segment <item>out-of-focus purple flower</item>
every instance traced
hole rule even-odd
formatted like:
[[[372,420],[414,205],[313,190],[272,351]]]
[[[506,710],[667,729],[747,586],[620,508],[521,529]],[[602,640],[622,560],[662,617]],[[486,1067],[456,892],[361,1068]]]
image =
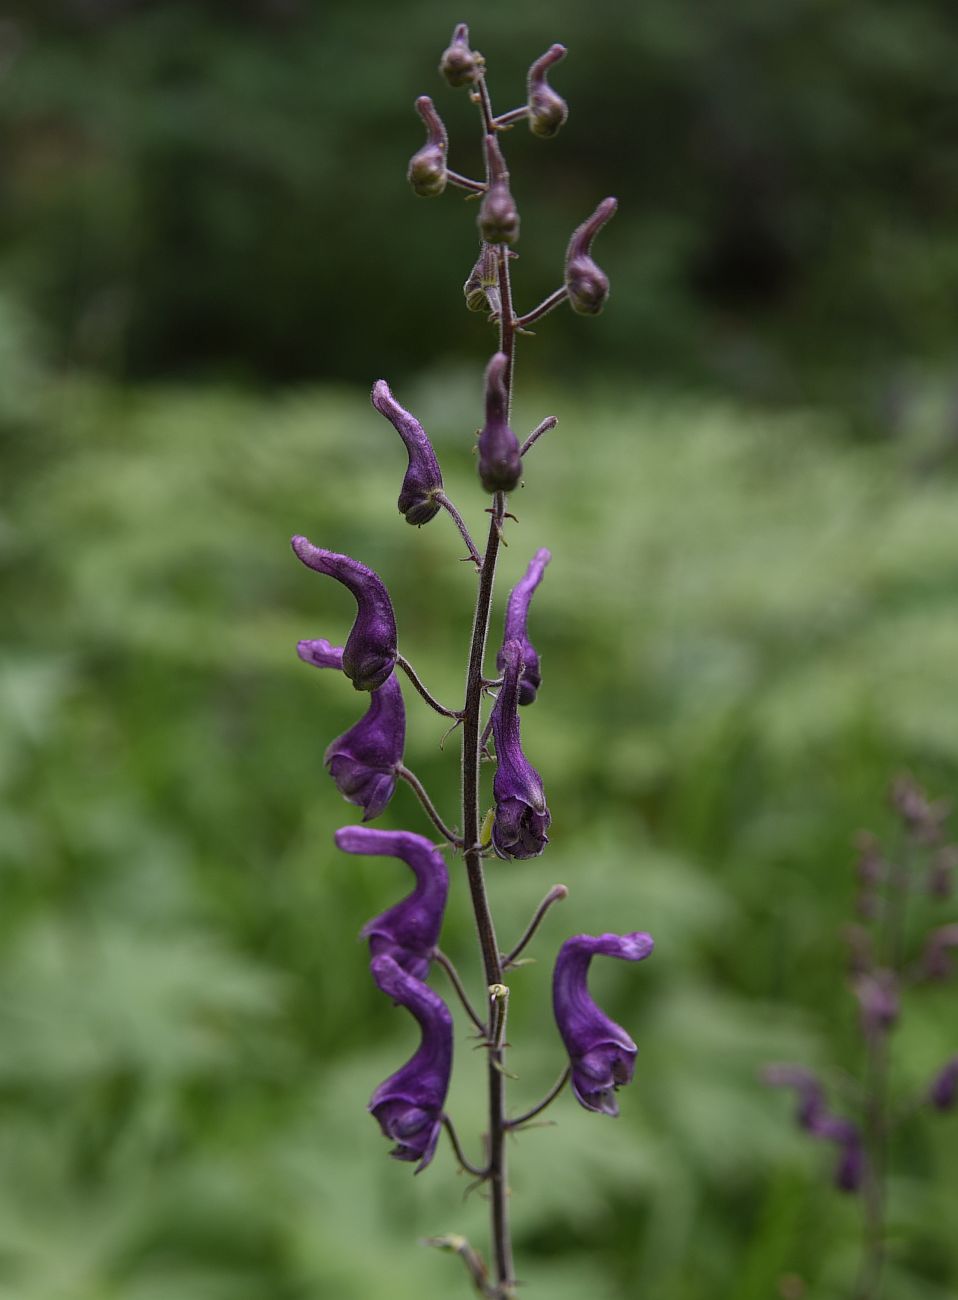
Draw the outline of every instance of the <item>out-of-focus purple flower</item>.
[[[884,1033],[891,1029],[897,1021],[900,1009],[900,1001],[898,981],[894,972],[886,968],[859,973],[852,981],[852,988],[859,1003],[863,1032],[868,1036]]]
[[[439,65],[440,72],[451,86],[456,88],[471,84],[477,79],[482,62],[481,57],[470,49],[468,25],[461,23],[455,27],[450,44],[444,52]]]
[[[393,672],[397,654],[397,628],[389,596],[384,584],[375,572],[354,559],[316,547],[303,536],[293,536],[291,545],[294,551],[303,564],[317,572],[333,577],[347,587],[357,601],[357,615],[342,653],[342,668],[358,690],[375,691]]]
[[[548,83],[546,75],[549,68],[565,57],[566,49],[562,44],[553,44],[548,51],[533,63],[529,70],[527,85],[528,99],[528,118],[530,129],[534,134],[542,138],[552,138],[568,118],[568,107],[564,99],[555,92]]]
[[[408,1063],[378,1086],[371,1098],[368,1109],[378,1121],[383,1133],[397,1144],[390,1154],[402,1161],[418,1161],[417,1174],[432,1160],[441,1130],[442,1115],[451,1072],[453,1047],[453,1021],[446,1005],[429,987],[402,969],[392,957],[385,953],[373,957],[370,967],[375,982],[382,992],[409,1010],[422,1028],[421,1044]]]
[[[395,400],[386,380],[379,380],[373,386],[371,400],[375,409],[391,422],[403,441],[408,455],[408,465],[398,500],[398,508],[410,524],[420,526],[430,521],[442,508],[434,498],[444,488],[439,464],[433,448],[421,424]]]
[[[918,843],[929,845],[938,843],[942,839],[943,825],[951,811],[949,805],[941,801],[932,804],[923,789],[909,773],[902,773],[893,780],[890,790],[890,802],[909,832]]]
[[[426,837],[406,831],[386,831],[361,827],[344,827],[335,832],[336,847],[347,853],[398,858],[408,865],[416,877],[416,885],[412,893],[365,925],[360,934],[369,940],[371,957],[389,954],[404,971],[423,981],[428,975],[433,950],[438,941],[443,919],[449,884],[447,867],[440,851]]]
[[[921,963],[922,973],[928,978],[935,980],[945,980],[953,973],[954,965],[952,950],[958,948],[958,923],[953,923],[934,930],[928,935]]]
[[[541,548],[531,560],[524,576],[511,591],[508,601],[504,626],[504,643],[514,639],[522,645],[523,672],[519,683],[518,702],[520,706],[531,704],[535,700],[541,681],[540,659],[528,636],[527,625],[529,607],[533,593],[541,581],[546,565],[552,560],[549,549]],[[501,673],[504,667],[504,652],[500,650],[497,657],[497,667]]]
[[[363,821],[372,820],[382,812],[392,797],[397,782],[396,770],[403,757],[405,730],[405,709],[400,685],[394,673],[371,695],[370,706],[361,720],[327,747],[324,762],[340,792],[346,800],[364,809]],[[299,641],[296,650],[303,661],[320,667],[342,669],[343,650],[321,639]]]
[[[489,181],[488,187],[481,201],[477,221],[481,238],[487,243],[512,245],[519,237],[520,217],[509,187],[509,174],[495,134],[485,136],[485,151]]]
[[[852,1122],[832,1114],[827,1110],[823,1086],[815,1075],[803,1067],[791,1065],[771,1065],[762,1072],[763,1081],[773,1086],[788,1087],[795,1089],[798,1102],[796,1121],[800,1127],[814,1137],[834,1143],[840,1150],[833,1176],[834,1183],[840,1190],[854,1192],[860,1187],[864,1171],[864,1156],[859,1129]]]
[[[928,891],[933,897],[943,900],[951,897],[953,886],[953,880],[958,864],[958,848],[953,845],[947,845],[937,851],[934,855],[928,876]]]
[[[958,1055],[954,1055],[944,1066],[935,1077],[929,1089],[928,1097],[931,1104],[940,1110],[948,1110],[953,1107],[958,1096]]]
[[[617,208],[617,200],[613,197],[606,197],[598,206],[592,215],[574,231],[567,249],[565,265],[565,283],[571,305],[575,311],[584,314],[598,314],[602,309],[609,295],[610,288],[608,278],[591,257],[591,245],[596,234],[611,219]]]
[[[505,374],[509,361],[504,353],[498,352],[490,359],[485,376],[485,422],[478,436],[478,470],[481,483],[487,492],[512,491],[518,484],[523,473],[518,439],[508,423],[508,404],[505,386]]]
[[[501,655],[503,679],[491,716],[497,762],[493,785],[495,815],[492,830],[492,844],[502,858],[523,859],[539,855],[548,841],[547,830],[551,821],[540,776],[522,752],[518,707],[519,683],[523,660],[523,646],[519,640],[505,642]]]
[[[562,945],[556,960],[553,978],[553,1003],[556,1022],[569,1056],[573,1091],[580,1104],[589,1110],[614,1116],[619,1112],[614,1090],[632,1080],[637,1047],[629,1035],[598,1008],[588,992],[587,979],[591,959],[596,953],[631,961],[641,961],[651,954],[654,944],[650,935],[639,932],[623,935],[605,933],[598,936],[580,935],[569,939]]]
[[[415,193],[421,197],[435,197],[443,193],[447,183],[446,159],[448,148],[448,136],[444,125],[436,110],[430,97],[422,95],[415,102],[415,106],[426,128],[427,141],[410,159],[407,172],[407,178]]]

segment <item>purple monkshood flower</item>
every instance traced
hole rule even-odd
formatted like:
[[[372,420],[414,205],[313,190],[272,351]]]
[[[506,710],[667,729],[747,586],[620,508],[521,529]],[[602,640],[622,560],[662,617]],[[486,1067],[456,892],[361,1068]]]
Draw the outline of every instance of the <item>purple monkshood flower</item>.
[[[598,314],[602,309],[609,295],[610,288],[608,278],[591,257],[591,245],[596,234],[611,219],[617,208],[617,200],[613,197],[608,197],[601,202],[591,216],[574,231],[567,249],[565,267],[565,282],[570,304],[575,311],[582,314]]]
[[[944,1111],[953,1108],[958,1094],[958,1055],[954,1055],[944,1066],[935,1077],[929,1089],[928,1096],[930,1102],[937,1108]]]
[[[809,1134],[820,1139],[833,1142],[840,1150],[833,1176],[834,1183],[840,1190],[854,1192],[860,1187],[864,1171],[864,1156],[859,1129],[852,1122],[832,1114],[826,1108],[824,1090],[818,1078],[810,1071],[800,1066],[788,1065],[774,1065],[766,1068],[762,1075],[763,1081],[773,1086],[794,1088],[797,1098],[796,1123]]]
[[[402,1161],[419,1161],[416,1173],[421,1172],[432,1160],[440,1133],[443,1109],[451,1072],[453,1047],[453,1020],[443,1000],[426,985],[402,969],[392,957],[384,953],[372,958],[370,968],[375,982],[382,992],[409,1010],[422,1029],[421,1045],[407,1063],[379,1086],[371,1097],[368,1109],[378,1121],[384,1135],[398,1143],[390,1154]]]
[[[357,615],[343,650],[342,668],[358,690],[375,691],[391,675],[397,658],[397,627],[388,592],[379,576],[364,565],[350,557],[316,547],[303,536],[293,536],[291,543],[293,550],[303,564],[317,572],[334,578],[347,587],[357,601]]]
[[[523,662],[523,645],[518,639],[505,642],[501,654],[503,681],[490,718],[495,742],[497,765],[493,783],[495,814],[492,830],[492,843],[499,857],[523,859],[539,855],[548,841],[547,830],[551,821],[540,776],[522,752],[518,711],[519,685]]]
[[[363,821],[369,821],[380,815],[393,796],[397,782],[396,769],[402,762],[405,734],[405,711],[401,687],[395,673],[371,694],[370,706],[360,721],[328,746],[323,760],[342,796],[363,809]],[[343,650],[322,639],[299,641],[297,651],[303,661],[322,668],[343,669]]]
[[[508,423],[508,405],[505,381],[508,359],[504,353],[498,352],[490,359],[485,376],[485,422],[478,436],[478,472],[483,487],[489,492],[509,492],[517,487],[523,471],[518,439]]]
[[[518,702],[520,706],[531,704],[535,700],[541,680],[540,660],[537,652],[528,637],[527,628],[528,611],[533,593],[541,581],[546,565],[552,560],[549,549],[541,548],[530,562],[525,575],[510,593],[505,619],[503,641],[518,640],[522,646],[523,673],[519,685]],[[497,657],[497,669],[502,672],[504,665],[504,655],[501,649]]]
[[[632,1080],[637,1047],[626,1031],[603,1013],[591,998],[586,982],[592,955],[600,954],[632,961],[641,961],[651,954],[654,944],[650,935],[638,932],[624,935],[604,934],[598,936],[580,935],[569,939],[562,945],[556,960],[553,978],[553,1003],[556,1022],[570,1059],[572,1088],[578,1101],[588,1110],[613,1116],[619,1113],[614,1090]]]
[[[548,83],[546,75],[549,68],[565,57],[566,48],[560,44],[553,44],[549,50],[532,64],[529,70],[527,85],[528,119],[531,133],[543,138],[552,138],[568,118],[568,105]]]
[[[438,461],[429,439],[420,423],[396,401],[386,381],[380,380],[373,385],[371,400],[376,410],[392,423],[404,443],[408,456],[408,465],[398,500],[398,508],[409,524],[420,526],[434,518],[441,508],[434,498],[443,488],[443,481]]]
[[[410,867],[416,878],[415,890],[400,902],[367,923],[360,932],[368,939],[372,958],[387,953],[405,972],[422,981],[429,973],[432,951],[437,944],[442,924],[449,883],[447,867],[440,851],[426,837],[406,831],[386,831],[355,826],[338,829],[334,836],[337,847],[346,853],[397,857]]]

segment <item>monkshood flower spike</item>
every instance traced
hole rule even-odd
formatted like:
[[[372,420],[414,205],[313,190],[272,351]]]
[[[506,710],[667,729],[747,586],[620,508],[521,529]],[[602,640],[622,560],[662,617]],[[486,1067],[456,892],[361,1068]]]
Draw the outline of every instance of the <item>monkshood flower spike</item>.
[[[617,200],[613,197],[607,197],[598,206],[591,216],[574,231],[567,249],[565,265],[565,286],[571,306],[580,314],[592,315],[600,313],[609,295],[610,287],[608,278],[591,257],[591,244],[597,233],[611,218],[617,210]]]
[[[555,963],[553,978],[553,1004],[556,1023],[569,1056],[573,1092],[581,1105],[591,1111],[617,1117],[619,1111],[615,1090],[632,1081],[637,1047],[626,1031],[602,1012],[588,992],[587,977],[592,956],[599,954],[631,961],[642,961],[652,953],[655,944],[648,933],[636,932],[622,935],[608,933],[597,936],[581,935],[569,939],[562,945]]]
[[[528,613],[532,596],[542,579],[545,568],[551,560],[551,553],[547,548],[540,548],[530,562],[524,576],[515,586],[509,596],[504,626],[504,643],[514,639],[521,644],[523,669],[519,684],[518,702],[521,707],[530,704],[535,700],[541,681],[541,671],[539,655],[529,639],[527,629]],[[497,655],[497,667],[501,673],[505,665],[503,649]]]
[[[325,753],[324,762],[339,791],[346,800],[363,808],[363,821],[369,821],[380,815],[394,795],[397,779],[397,770],[402,762],[405,738],[405,710],[401,687],[394,673],[371,696],[370,705],[363,718],[329,745]],[[305,640],[298,643],[297,652],[303,661],[318,667],[342,669],[343,650],[324,640]]]
[[[422,1035],[419,1048],[403,1067],[378,1086],[367,1107],[379,1123],[383,1134],[397,1143],[390,1154],[402,1161],[419,1162],[415,1173],[421,1172],[432,1160],[441,1130],[443,1109],[450,1079],[453,1051],[453,1021],[446,1005],[429,987],[402,969],[392,957],[384,953],[371,959],[370,968],[375,983],[384,994],[410,1011],[420,1025]]]
[[[361,932],[362,937],[368,939],[372,958],[387,953],[404,971],[420,980],[425,980],[429,972],[432,953],[438,941],[444,915],[449,885],[448,869],[441,853],[426,837],[406,831],[388,831],[362,827],[345,827],[335,832],[335,843],[340,850],[351,854],[394,857],[404,862],[413,872],[417,882],[413,892],[389,909],[365,924]]]
[[[522,751],[518,707],[520,681],[523,665],[523,645],[518,639],[505,642],[501,653],[503,680],[491,716],[492,730],[495,742],[497,765],[493,786],[495,813],[492,829],[492,843],[498,855],[504,858],[523,859],[540,855],[549,839],[546,833],[551,821],[540,776]]]
[[[398,508],[409,524],[421,526],[433,519],[442,507],[436,498],[443,490],[443,482],[439,464],[431,443],[421,424],[395,400],[386,380],[378,380],[372,389],[371,400],[376,410],[392,423],[404,443],[408,456],[408,465],[398,500]]]
[[[384,584],[376,573],[352,558],[316,547],[304,536],[294,536],[291,541],[292,549],[303,564],[317,572],[334,578],[347,587],[357,602],[357,616],[343,649],[342,668],[358,690],[375,691],[390,676],[395,665],[398,651],[396,622],[389,596]]]
[[[510,492],[516,488],[522,476],[522,462],[518,439],[508,423],[508,396],[505,385],[505,377],[509,367],[508,357],[502,352],[496,352],[487,366],[485,378],[485,422],[478,435],[478,472],[483,487],[489,492]]]

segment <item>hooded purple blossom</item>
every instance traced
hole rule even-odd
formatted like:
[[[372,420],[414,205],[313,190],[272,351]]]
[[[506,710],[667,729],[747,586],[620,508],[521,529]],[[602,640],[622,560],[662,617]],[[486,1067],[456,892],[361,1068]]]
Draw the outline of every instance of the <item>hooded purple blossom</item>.
[[[556,1022],[570,1059],[572,1088],[578,1101],[585,1109],[613,1116],[619,1115],[615,1089],[632,1081],[637,1047],[627,1032],[603,1013],[588,993],[587,978],[591,959],[596,953],[632,961],[641,961],[651,954],[654,945],[651,935],[637,932],[624,935],[606,933],[598,936],[580,935],[569,939],[560,948],[553,973],[553,1003]]]
[[[802,1067],[791,1065],[772,1065],[763,1070],[763,1081],[773,1086],[794,1088],[798,1102],[796,1121],[802,1129],[817,1138],[832,1142],[839,1147],[839,1155],[833,1176],[834,1183],[840,1190],[854,1192],[860,1187],[864,1171],[864,1155],[859,1128],[850,1121],[831,1114],[826,1107],[824,1090],[818,1078],[810,1071]]]
[[[524,576],[510,593],[504,624],[504,641],[518,640],[522,647],[523,672],[519,684],[518,702],[520,706],[531,704],[535,700],[541,681],[540,659],[537,652],[528,637],[527,628],[528,611],[533,593],[541,581],[546,565],[551,561],[551,553],[547,548],[540,548],[530,562]],[[502,673],[504,666],[504,653],[501,649],[497,657],[497,668]]]
[[[398,1143],[390,1154],[402,1161],[419,1161],[416,1173],[421,1172],[432,1160],[441,1130],[442,1115],[451,1072],[453,1045],[453,1021],[446,1005],[429,987],[402,969],[390,955],[383,953],[372,959],[370,967],[375,983],[384,994],[408,1009],[418,1022],[422,1031],[420,1046],[409,1061],[375,1090],[368,1108],[380,1124],[383,1134]]]
[[[528,118],[530,129],[535,135],[544,138],[552,138],[568,118],[568,105],[549,85],[546,78],[547,70],[566,56],[566,48],[560,44],[553,44],[548,51],[533,63],[529,70],[527,86],[528,98]]]
[[[574,231],[567,249],[565,265],[565,283],[571,305],[576,312],[583,314],[598,314],[602,309],[609,295],[610,288],[608,278],[591,257],[591,245],[596,234],[611,219],[617,208],[617,200],[613,197],[606,197],[598,206],[592,215]]]
[[[551,821],[540,776],[525,757],[521,745],[520,727],[517,710],[523,659],[523,645],[518,639],[505,642],[501,654],[503,681],[491,715],[497,762],[493,785],[495,816],[492,829],[493,846],[500,857],[522,859],[539,855],[548,841],[547,830]]]
[[[401,687],[394,673],[371,695],[370,706],[360,721],[330,744],[325,753],[324,762],[341,794],[346,800],[363,808],[363,821],[372,820],[382,812],[392,798],[397,782],[396,770],[403,757],[405,730],[405,711]],[[342,669],[343,650],[321,639],[300,641],[297,646],[299,657],[305,662],[324,668]]]
[[[352,558],[316,547],[303,536],[294,536],[291,543],[294,551],[303,564],[317,572],[334,578],[347,587],[357,601],[358,612],[342,653],[342,668],[358,690],[374,691],[383,684],[393,671],[397,656],[397,628],[389,596],[384,584],[376,573]]]
[[[424,980],[429,972],[432,951],[437,944],[442,924],[449,883],[447,867],[440,851],[425,836],[403,831],[387,831],[354,826],[339,829],[334,836],[337,847],[347,853],[400,858],[412,870],[416,878],[416,886],[411,894],[364,926],[360,934],[369,940],[371,957],[387,954],[405,971],[417,979]]]
[[[392,423],[404,443],[408,456],[408,465],[398,500],[398,508],[410,524],[421,526],[434,518],[441,508],[434,497],[443,490],[443,482],[439,464],[431,443],[421,424],[395,400],[386,381],[380,380],[373,385],[371,400],[376,410]]]
[[[931,1103],[937,1108],[944,1111],[952,1108],[958,1095],[958,1054],[949,1060],[936,1076],[929,1089],[928,1097]]]
[[[477,221],[481,239],[487,243],[513,245],[519,237],[520,217],[509,187],[509,174],[495,134],[485,136],[485,152],[489,182],[488,187],[481,201]]]
[[[447,173],[446,160],[448,148],[448,136],[444,125],[436,110],[430,97],[422,95],[415,102],[415,107],[426,127],[427,141],[411,158],[407,170],[407,178],[416,194],[422,197],[435,197],[443,193],[447,183]]]
[[[487,492],[512,491],[518,484],[523,473],[518,439],[508,423],[508,404],[505,382],[508,359],[504,353],[498,352],[490,359],[485,376],[485,423],[478,436],[478,470],[481,483]]]

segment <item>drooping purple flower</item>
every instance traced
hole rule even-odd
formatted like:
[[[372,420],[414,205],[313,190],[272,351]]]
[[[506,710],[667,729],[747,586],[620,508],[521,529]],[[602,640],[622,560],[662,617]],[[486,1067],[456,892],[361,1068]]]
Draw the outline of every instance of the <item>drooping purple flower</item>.
[[[617,208],[617,200],[613,197],[606,197],[598,206],[592,215],[574,231],[567,249],[565,265],[565,283],[571,305],[576,312],[583,314],[598,314],[602,309],[609,295],[610,288],[608,278],[591,257],[591,245],[596,234],[611,219]]]
[[[485,152],[489,182],[488,187],[481,201],[477,220],[480,236],[486,243],[513,245],[519,237],[520,217],[509,186],[509,173],[495,134],[485,135]]]
[[[447,173],[446,160],[448,148],[448,136],[444,125],[436,110],[430,97],[422,95],[415,102],[415,107],[426,127],[427,137],[426,143],[413,155],[408,164],[407,178],[415,193],[421,197],[435,197],[443,193],[447,183]]]
[[[403,441],[408,455],[408,465],[398,500],[398,508],[409,524],[421,526],[434,518],[441,508],[434,497],[444,488],[439,464],[431,443],[421,424],[395,400],[386,380],[378,380],[373,387],[371,397],[372,404],[385,418],[391,422]]]
[[[834,1143],[839,1149],[838,1160],[833,1173],[834,1184],[841,1190],[851,1192],[858,1190],[861,1184],[865,1163],[860,1131],[854,1123],[829,1112],[826,1106],[824,1090],[816,1075],[803,1067],[791,1065],[772,1065],[763,1070],[762,1079],[771,1086],[789,1087],[795,1090],[798,1102],[796,1120],[800,1127],[814,1137]]]
[[[598,936],[580,935],[569,939],[561,947],[555,963],[553,978],[553,1006],[557,1025],[569,1056],[573,1091],[580,1104],[588,1110],[613,1116],[619,1113],[615,1090],[632,1080],[637,1048],[630,1036],[595,1004],[588,990],[587,978],[592,955],[599,954],[639,962],[650,955],[654,946],[652,936],[637,932],[623,935],[606,933]]]
[[[528,120],[531,132],[542,138],[552,138],[568,118],[568,105],[548,83],[546,75],[549,68],[565,57],[566,49],[562,44],[553,44],[550,49],[532,64],[529,70],[527,85],[528,99]]]
[[[921,963],[921,969],[926,978],[937,980],[945,980],[953,973],[954,965],[952,951],[958,947],[958,923],[953,923],[935,929],[928,935]]]
[[[546,565],[551,561],[551,553],[547,548],[540,548],[530,562],[524,576],[511,591],[508,601],[504,625],[504,643],[510,640],[518,640],[522,647],[523,672],[519,684],[518,702],[520,706],[531,704],[535,699],[541,682],[540,657],[528,637],[527,624],[529,607],[533,593],[541,581]],[[497,667],[501,673],[504,666],[504,652],[500,650],[497,657]]]
[[[493,786],[495,814],[492,830],[492,843],[499,857],[523,859],[539,855],[548,841],[547,830],[551,821],[540,776],[526,758],[522,750],[518,709],[519,685],[523,662],[523,642],[512,640],[505,642],[501,655],[503,679],[491,716],[497,763]]]
[[[392,957],[385,953],[373,957],[370,967],[375,983],[384,994],[408,1009],[420,1025],[422,1032],[420,1046],[408,1062],[379,1086],[372,1095],[368,1109],[378,1121],[384,1135],[397,1143],[390,1154],[399,1160],[419,1162],[416,1173],[421,1172],[432,1160],[441,1130],[442,1115],[451,1072],[453,1047],[453,1021],[446,1005],[429,987],[402,969]]]
[[[382,812],[392,798],[397,782],[396,770],[403,757],[405,733],[405,711],[401,687],[394,673],[371,696],[369,708],[359,722],[332,742],[325,751],[324,762],[341,794],[346,800],[364,809],[363,821],[372,820]],[[305,662],[324,668],[342,669],[343,650],[321,639],[300,641],[297,646],[299,657]]]
[[[478,436],[478,470],[481,483],[487,492],[512,491],[518,484],[523,473],[518,439],[508,423],[508,404],[505,382],[508,359],[504,353],[498,352],[490,359],[485,376],[485,422]]]
[[[432,952],[439,939],[449,886],[448,869],[440,851],[426,837],[406,831],[387,831],[353,826],[339,829],[335,834],[336,847],[347,853],[398,858],[408,865],[416,877],[416,885],[412,893],[365,925],[360,934],[369,940],[371,957],[388,954],[404,971],[422,981],[429,973]]]
[[[932,1105],[941,1111],[949,1110],[953,1107],[958,1096],[958,1055],[954,1055],[942,1068],[935,1077],[929,1089],[928,1097]]]
[[[392,673],[397,658],[397,628],[388,592],[379,576],[369,568],[352,558],[316,547],[303,536],[293,536],[291,545],[294,551],[303,564],[317,572],[333,577],[347,587],[357,601],[357,615],[343,650],[342,661],[343,670],[358,690],[375,691]]]

